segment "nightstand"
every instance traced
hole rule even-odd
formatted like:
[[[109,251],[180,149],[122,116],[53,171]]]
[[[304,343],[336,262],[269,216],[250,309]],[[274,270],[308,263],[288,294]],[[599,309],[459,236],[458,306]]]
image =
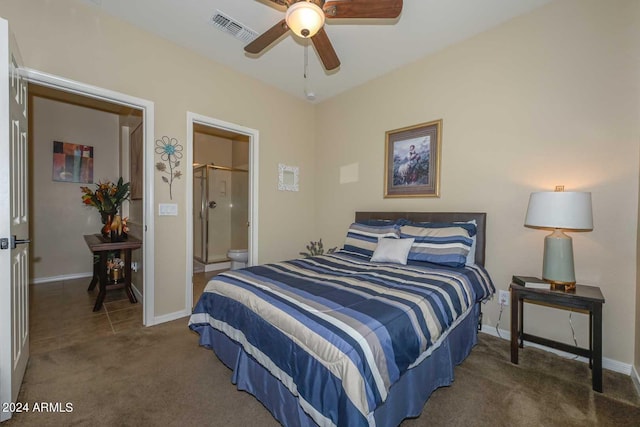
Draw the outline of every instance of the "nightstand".
[[[575,291],[569,292],[528,288],[512,282],[510,286],[511,298],[511,362],[518,365],[518,354],[519,348],[523,348],[523,341],[528,341],[588,358],[590,367],[592,371],[592,389],[602,393],[602,306],[605,300],[599,287],[576,284]],[[568,309],[581,309],[589,312],[589,348],[587,349],[532,335],[524,332],[523,310],[525,301],[538,302]]]
[[[87,290],[92,291],[98,283],[99,285],[99,291],[93,311],[99,311],[102,307],[105,296],[108,289],[124,288],[131,303],[138,303],[131,286],[131,250],[138,249],[142,246],[142,241],[130,235],[127,240],[118,242],[111,242],[99,234],[84,235],[85,241],[91,252],[99,256],[98,262],[93,262],[93,277]],[[109,282],[107,276],[107,254],[111,251],[124,251],[124,280],[120,283]]]

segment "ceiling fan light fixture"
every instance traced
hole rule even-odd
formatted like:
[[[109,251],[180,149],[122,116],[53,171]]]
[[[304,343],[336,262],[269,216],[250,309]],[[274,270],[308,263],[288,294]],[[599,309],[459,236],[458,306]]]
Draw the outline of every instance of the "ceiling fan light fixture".
[[[323,11],[320,7],[313,3],[305,1],[300,1],[290,6],[287,10],[285,18],[288,27],[298,36],[304,38],[309,38],[315,35],[322,27],[325,21],[325,15]]]

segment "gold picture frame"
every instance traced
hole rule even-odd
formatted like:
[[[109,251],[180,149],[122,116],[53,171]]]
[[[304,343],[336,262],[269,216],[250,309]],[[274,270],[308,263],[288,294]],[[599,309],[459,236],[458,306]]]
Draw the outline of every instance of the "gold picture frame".
[[[442,119],[393,130],[386,132],[385,153],[384,198],[440,197],[440,165],[441,153]]]

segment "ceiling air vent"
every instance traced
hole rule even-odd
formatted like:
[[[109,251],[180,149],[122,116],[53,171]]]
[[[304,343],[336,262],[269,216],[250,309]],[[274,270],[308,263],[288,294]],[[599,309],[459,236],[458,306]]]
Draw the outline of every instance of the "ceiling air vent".
[[[211,20],[214,26],[242,41],[248,43],[254,40],[258,34],[254,31],[227,16],[218,10]]]

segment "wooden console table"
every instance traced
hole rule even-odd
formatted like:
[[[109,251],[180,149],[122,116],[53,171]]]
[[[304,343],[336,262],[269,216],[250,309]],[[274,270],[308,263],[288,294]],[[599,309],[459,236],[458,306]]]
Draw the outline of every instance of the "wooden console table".
[[[131,303],[138,303],[131,287],[131,250],[142,247],[142,241],[134,237],[130,236],[125,241],[117,242],[112,242],[99,234],[84,235],[85,242],[93,254],[99,255],[98,263],[93,262],[93,276],[88,291],[92,291],[99,282],[99,293],[96,300],[93,311],[99,311],[102,307],[107,289],[124,288]],[[109,251],[122,251],[124,254],[124,279],[122,283],[110,283],[107,276],[107,257]]]
[[[511,296],[511,362],[518,365],[518,349],[523,347],[523,341],[529,341],[588,358],[590,368],[592,368],[592,389],[602,393],[602,306],[605,300],[599,287],[576,284],[575,292],[569,292],[528,288],[512,282],[510,286]],[[589,348],[587,349],[555,341],[530,334],[524,332],[523,303],[525,301],[536,302],[564,308],[586,310],[589,314]]]

